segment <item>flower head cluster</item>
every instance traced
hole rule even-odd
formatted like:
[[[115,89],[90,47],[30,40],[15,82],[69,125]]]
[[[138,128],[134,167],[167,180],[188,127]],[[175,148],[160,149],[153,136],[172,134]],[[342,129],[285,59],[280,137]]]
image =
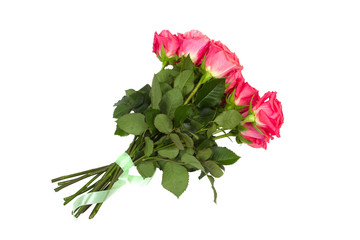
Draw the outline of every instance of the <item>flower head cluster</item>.
[[[235,53],[231,52],[228,47],[219,41],[212,40],[197,30],[192,30],[183,34],[179,33],[177,35],[171,34],[168,30],[164,30],[159,34],[155,33],[153,47],[153,52],[156,53],[159,59],[167,64],[177,60],[183,56],[189,56],[195,65],[200,66],[204,72],[205,77],[204,82],[212,78],[226,78],[225,82],[226,86],[225,92],[226,98],[227,108],[234,109],[238,109],[244,118],[242,125],[242,131],[239,132],[240,137],[251,146],[257,148],[267,148],[267,143],[276,136],[280,138],[280,129],[284,120],[281,103],[276,97],[276,92],[268,92],[260,98],[259,91],[246,82],[241,72],[243,68],[240,64],[238,58]]]

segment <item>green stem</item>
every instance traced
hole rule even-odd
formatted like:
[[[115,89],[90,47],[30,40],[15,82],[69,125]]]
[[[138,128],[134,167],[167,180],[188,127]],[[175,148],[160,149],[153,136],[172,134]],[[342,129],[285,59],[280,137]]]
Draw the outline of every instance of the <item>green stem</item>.
[[[168,65],[168,61],[164,61],[162,62],[162,66],[161,70],[164,70],[167,65]]]
[[[65,205],[69,202],[76,197],[84,193],[85,193],[90,190],[93,189],[96,184],[95,182],[94,184],[91,184],[93,185],[87,187],[80,192],[64,198],[64,205]],[[68,199],[72,198],[71,199],[71,200]],[[65,203],[66,201],[67,203]]]
[[[172,144],[169,144],[165,146],[160,146],[154,149],[154,151],[156,151],[160,150],[165,149],[174,145],[174,143],[170,143]]]
[[[112,187],[115,183],[122,173],[123,172],[121,168],[116,168],[112,178],[110,182],[106,187],[104,190],[108,190],[112,188]],[[89,219],[92,219],[98,212],[103,203],[104,202],[96,204],[94,208],[89,217]]]
[[[103,190],[108,184],[111,177],[111,175],[116,168],[121,168],[115,163],[113,163],[109,168],[109,169],[104,175],[96,184],[92,190],[89,192],[94,192]],[[75,215],[76,219],[77,218],[88,209],[91,205],[90,203],[89,205],[81,206],[77,211]]]
[[[185,131],[186,131],[192,135],[197,141],[199,138],[196,134],[193,133],[182,124],[181,125],[183,129],[184,127]]]
[[[193,90],[188,97],[184,103],[184,105],[188,104],[192,98],[196,93],[202,84],[201,81],[200,81]]]
[[[66,183],[62,184],[58,187],[54,189],[55,191],[56,192],[57,192],[66,187],[72,184],[84,179],[89,177],[95,174],[96,173],[92,174],[89,173],[85,175],[76,179],[70,181]]]
[[[133,158],[136,151],[141,144],[142,138],[140,137],[138,137],[134,145],[132,150],[130,151],[129,155],[132,159]]]
[[[222,135],[212,138],[215,140],[221,139],[227,137],[233,136],[234,135],[225,134],[223,135]]]
[[[146,157],[145,155],[135,160],[134,161],[134,165],[137,166],[137,165],[140,161],[149,160],[147,159],[152,159],[155,157]],[[168,148],[174,145],[174,143],[169,144],[164,146],[161,146],[161,145],[154,149],[154,152],[164,149]],[[163,159],[157,158],[160,160],[165,160]]]
[[[65,185],[67,186],[72,184],[87,177],[89,177],[96,174],[105,172],[108,169],[104,168],[99,170],[98,170],[84,174],[83,176],[73,179],[61,182],[58,182],[58,185],[61,186]]]
[[[196,93],[199,89],[201,85],[207,81],[212,77],[210,73],[206,72],[201,78],[196,86],[190,94],[184,103],[184,105],[188,104],[192,98]]]
[[[223,129],[220,129],[216,130],[213,134],[213,135],[221,132],[225,132],[224,131]]]
[[[137,166],[137,163],[141,161],[145,158],[147,157],[144,155],[143,156],[137,159],[134,159],[133,161],[135,166]]]
[[[64,199],[65,200],[64,205],[65,205],[71,201],[76,197],[81,194],[85,191],[88,190],[88,186],[94,181],[102,174],[100,173],[96,175],[95,175],[90,181],[81,188],[74,194]]]
[[[147,128],[144,132],[141,137],[139,135],[138,141],[136,143],[135,147],[130,156],[132,159],[134,156],[136,151],[141,147],[144,142],[145,133],[146,133],[149,128]]]
[[[133,140],[129,146],[129,147],[126,151],[126,153],[130,155],[131,152],[133,148],[137,138],[137,136],[134,136]]]
[[[63,176],[58,178],[52,179],[52,183],[62,180],[68,179],[69,178],[74,177],[85,174],[95,172],[95,171],[105,169],[109,167],[109,165],[108,165],[106,166],[105,166],[98,168],[88,170],[72,174]]]
[[[157,161],[161,160],[159,161],[164,161],[176,163],[180,165],[185,165],[185,163],[173,161],[174,160],[159,158],[155,157],[152,157],[144,159],[144,161]]]

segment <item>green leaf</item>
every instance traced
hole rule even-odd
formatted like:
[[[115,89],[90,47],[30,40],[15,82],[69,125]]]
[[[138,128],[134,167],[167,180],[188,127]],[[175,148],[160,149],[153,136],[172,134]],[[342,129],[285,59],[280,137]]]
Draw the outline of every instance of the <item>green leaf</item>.
[[[126,96],[129,96],[136,92],[134,89],[127,89],[129,90],[125,90]]]
[[[164,95],[170,90],[173,89],[170,84],[166,83],[160,83],[160,88],[163,96]]]
[[[195,152],[193,148],[185,148],[185,149],[180,151],[178,156],[177,156],[176,160],[180,160],[184,154],[188,154],[192,156],[193,156]]]
[[[114,135],[118,135],[123,137],[124,136],[128,136],[129,134],[124,131],[117,126],[116,129],[115,133],[114,134]]]
[[[212,159],[220,164],[225,165],[230,165],[235,163],[240,157],[237,155],[232,151],[225,147],[213,147],[212,150],[213,150],[213,154]]]
[[[187,56],[183,58],[184,59],[180,62],[180,66],[182,71],[185,70],[193,70],[194,68],[194,64],[191,59],[189,54],[188,56],[187,54]]]
[[[175,119],[174,117],[175,126],[178,127],[180,126],[182,122],[183,122],[190,116],[194,114],[194,112],[192,106],[189,104],[185,105],[182,105],[176,108],[175,113]]]
[[[214,194],[214,201],[216,204],[217,198],[217,192],[214,185],[215,179],[211,176],[207,175],[208,178],[211,184],[212,189]]]
[[[146,110],[145,115],[145,119],[147,124],[148,124],[150,132],[153,134],[157,132],[157,131],[154,124],[154,119],[156,115],[160,113],[160,110],[156,109],[152,109],[150,108]]]
[[[190,120],[190,122],[191,126],[192,126],[197,130],[199,130],[203,128],[203,124],[195,120]]]
[[[188,148],[192,148],[194,147],[194,143],[192,139],[188,134],[184,133],[179,133],[179,134],[183,140],[185,144],[186,147]]]
[[[113,105],[116,106],[117,106],[121,104],[129,104],[129,97],[125,96],[123,98]]]
[[[195,152],[193,148],[187,148],[183,151],[186,151],[184,152],[192,156],[192,154],[193,156]]]
[[[135,113],[144,113],[145,111],[146,110],[147,110],[151,102],[151,100],[149,96],[150,95],[145,95],[144,98],[144,102],[140,105],[137,107],[133,109]]]
[[[194,87],[194,79],[195,81],[194,72],[191,70],[186,70],[182,72],[175,78],[174,83],[174,88],[179,88],[184,96],[188,94]]]
[[[159,107],[160,101],[161,103],[162,94],[160,86],[159,81],[156,77],[153,78],[152,87],[150,93],[151,102],[153,110],[154,109],[160,109]]]
[[[183,104],[183,96],[180,90],[176,88],[173,89],[168,91],[163,97],[160,103],[160,110],[171,118],[173,119],[176,108],[177,108]]]
[[[118,118],[126,114],[130,113],[131,109],[131,107],[127,104],[120,104],[118,105],[117,105],[115,109],[113,114],[113,118]]]
[[[212,79],[205,83],[200,89],[197,94],[195,99],[195,103],[199,108],[208,107],[212,107],[216,106],[220,102],[224,95],[225,87],[225,79],[221,78],[222,79]]]
[[[159,73],[155,74],[155,78],[157,79],[159,83],[166,83],[164,82],[168,83],[170,82],[174,79],[174,75],[173,70],[169,69],[163,69],[165,70],[161,70]]]
[[[167,161],[161,160],[159,160],[155,162],[155,166],[159,168],[161,170],[163,170],[164,166],[165,165]]]
[[[189,154],[185,153],[182,157],[181,159],[181,163],[182,161],[183,163],[191,165],[191,166],[204,172],[205,172],[205,169],[204,168],[199,161],[200,160],[198,160],[193,156]]]
[[[159,140],[155,142],[155,145],[165,144],[163,143],[169,138],[167,137],[169,136],[165,135],[163,136],[159,139]]]
[[[144,93],[149,94],[151,89],[151,86],[148,84],[146,84],[146,85],[142,87],[139,91]]]
[[[221,171],[225,172],[225,168],[224,165],[222,165],[218,163],[218,166],[223,170]]]
[[[207,161],[203,163],[204,167],[206,167],[211,174],[213,176],[217,178],[221,177],[223,175],[223,171],[221,169],[216,163],[217,162],[211,161]]]
[[[228,129],[232,129],[238,126],[240,123],[242,119],[242,117],[240,113],[238,111],[234,110],[227,110],[229,111],[225,111],[215,118],[215,122],[222,127]]]
[[[207,137],[210,138],[213,134],[214,133],[216,132],[217,128],[216,124],[213,124],[208,128],[207,133]]]
[[[213,146],[215,143],[216,142],[212,139],[207,139],[203,140],[200,144],[196,144],[197,146],[197,151],[199,151],[199,150]]]
[[[198,178],[200,181],[204,176],[208,176],[207,175],[206,173],[201,171],[201,172]]]
[[[135,92],[129,96],[129,100],[132,107],[135,108],[139,107],[140,106],[144,103],[145,98],[144,94],[143,94],[139,92]]]
[[[214,119],[215,115],[216,115],[216,111],[210,108],[203,108],[199,109],[199,111],[200,116],[195,120],[205,125]]]
[[[158,153],[161,156],[167,158],[172,159],[176,158],[179,153],[179,149],[174,146],[169,147],[164,149],[159,150]]]
[[[145,137],[145,145],[144,152],[145,156],[149,157],[153,152],[154,143],[149,137]]]
[[[140,174],[144,179],[147,178],[152,177],[154,174],[156,169],[153,162],[147,161],[149,162],[143,162],[137,165],[137,169]]]
[[[147,124],[145,122],[145,117],[143,114],[137,113],[132,113],[121,116],[117,121],[118,127],[126,132],[130,134],[136,135],[140,135],[146,130],[147,126]]]
[[[209,159],[210,158],[212,154],[212,150],[210,148],[207,148],[203,149],[199,151],[198,152],[196,156],[196,158],[200,160],[200,161],[204,161]]]
[[[169,191],[179,198],[181,194],[185,191],[188,185],[189,176],[187,171],[186,168],[174,162],[167,162],[164,167],[163,170],[162,182],[162,186]]]
[[[175,133],[171,133],[170,136],[170,138],[175,145],[179,150],[184,150],[184,147],[181,141],[179,136]]]
[[[171,133],[173,128],[173,124],[171,120],[167,115],[163,114],[158,114],[155,118],[154,120],[154,124],[157,129],[161,132],[167,134]]]

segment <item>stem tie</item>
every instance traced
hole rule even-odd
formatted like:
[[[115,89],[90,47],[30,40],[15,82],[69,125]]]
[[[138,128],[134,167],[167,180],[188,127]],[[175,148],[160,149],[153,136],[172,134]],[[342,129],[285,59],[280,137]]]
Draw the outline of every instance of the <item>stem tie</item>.
[[[123,169],[123,172],[118,179],[114,184],[111,189],[107,190],[87,193],[80,197],[74,202],[73,207],[73,215],[76,210],[82,206],[101,203],[108,199],[110,196],[127,183],[138,184],[144,186],[148,184],[152,178],[143,179],[142,176],[137,176],[129,175],[130,168],[134,166],[134,164],[130,157],[127,153],[123,153],[115,162],[117,164]]]

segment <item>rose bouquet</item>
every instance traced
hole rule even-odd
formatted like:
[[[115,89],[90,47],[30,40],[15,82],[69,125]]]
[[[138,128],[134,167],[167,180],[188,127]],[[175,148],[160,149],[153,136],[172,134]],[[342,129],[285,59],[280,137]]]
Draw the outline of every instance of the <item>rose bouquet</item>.
[[[134,182],[146,184],[158,169],[162,171],[162,186],[178,198],[188,187],[189,172],[200,172],[199,179],[208,178],[214,194],[215,203],[217,195],[214,185],[215,178],[223,176],[224,166],[233,164],[240,158],[234,152],[225,147],[218,146],[215,140],[223,138],[234,138],[238,144],[244,143],[256,148],[266,148],[268,142],[276,136],[280,137],[279,131],[284,119],[281,104],[276,97],[276,92],[268,92],[260,97],[258,91],[246,82],[241,72],[243,68],[235,54],[219,41],[213,41],[198,31],[193,30],[184,34],[173,35],[166,29],[159,34],[155,33],[153,47],[153,51],[162,63],[162,70],[154,75],[151,86],[147,85],[137,91],[132,89],[126,90],[126,94],[116,103],[113,116],[117,123],[115,135],[123,136],[134,135],[133,139],[125,153],[121,155],[117,161],[109,165],[53,179],[52,182],[58,182],[57,191],[82,180],[90,178],[88,182],[72,195],[64,198],[64,205],[76,198],[73,209],[73,216],[78,217],[93,205],[95,205],[89,217],[95,216],[106,199],[124,184]],[[140,176],[129,175],[129,169],[135,165]]]

